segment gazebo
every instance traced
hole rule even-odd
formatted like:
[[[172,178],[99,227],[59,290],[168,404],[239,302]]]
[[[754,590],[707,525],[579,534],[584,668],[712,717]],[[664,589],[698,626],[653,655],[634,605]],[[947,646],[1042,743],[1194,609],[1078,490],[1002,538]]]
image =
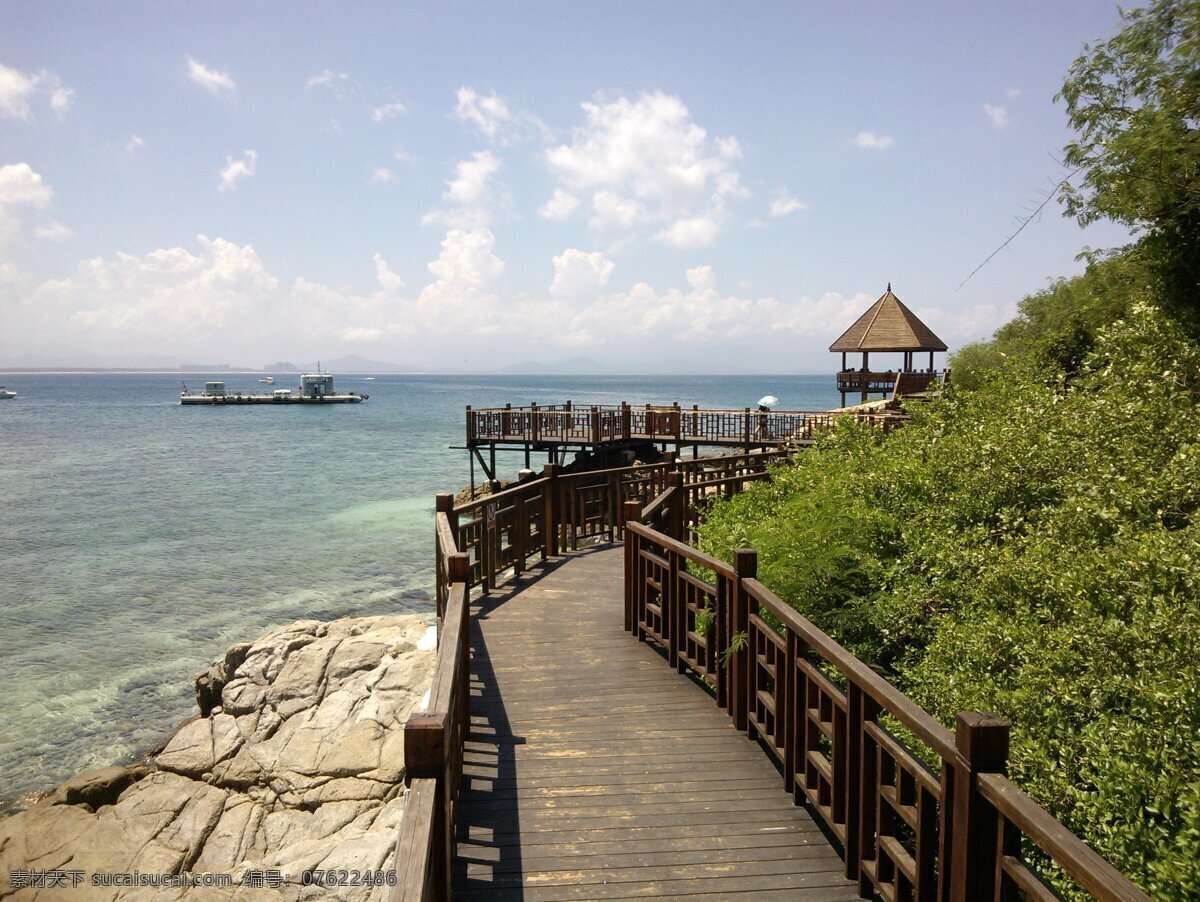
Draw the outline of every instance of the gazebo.
[[[871,394],[887,395],[897,392],[921,390],[938,377],[934,365],[934,352],[946,352],[947,345],[892,293],[890,281],[884,294],[829,347],[830,352],[842,352],[842,365],[837,377],[842,406],[846,406],[846,394],[861,393],[861,401],[865,404]],[[903,361],[900,370],[871,370],[868,354],[872,353],[903,353]],[[924,370],[915,368],[914,354],[921,351],[929,352],[929,368]],[[862,353],[862,369],[847,369],[847,353]]]

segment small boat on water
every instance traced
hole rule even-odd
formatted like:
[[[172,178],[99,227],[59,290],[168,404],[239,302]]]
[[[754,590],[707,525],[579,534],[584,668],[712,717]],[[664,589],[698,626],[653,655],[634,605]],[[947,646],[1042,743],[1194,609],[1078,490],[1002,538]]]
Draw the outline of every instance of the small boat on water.
[[[355,392],[339,393],[335,391],[331,373],[301,374],[298,390],[276,389],[269,394],[259,394],[228,389],[223,381],[206,381],[203,391],[196,393],[190,392],[185,384],[180,397],[181,405],[305,404],[359,403],[368,399],[368,394]]]
[[[7,390],[4,386],[0,386],[0,399],[14,399],[17,395],[16,391]]]
[[[275,384],[276,381],[274,377],[269,375],[264,378],[258,379],[259,383],[271,385]]]

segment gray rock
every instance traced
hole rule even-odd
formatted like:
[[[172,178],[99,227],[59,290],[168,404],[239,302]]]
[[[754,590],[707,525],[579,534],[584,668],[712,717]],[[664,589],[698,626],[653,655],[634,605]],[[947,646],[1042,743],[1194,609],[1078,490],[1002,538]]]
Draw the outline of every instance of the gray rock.
[[[179,873],[187,871],[234,874],[233,888],[203,891],[205,899],[385,899],[388,887],[304,887],[298,882],[305,868],[372,869],[390,867],[398,825],[403,813],[403,723],[428,689],[435,650],[417,648],[430,626],[430,617],[407,615],[292,624],[251,643],[238,645],[196,678],[196,693],[201,715],[183,722],[148,766],[106,768],[77,775],[30,809],[0,821],[0,899],[30,899],[37,890],[12,890],[8,878],[14,868],[69,868],[95,872]],[[170,888],[147,892],[89,887],[88,899],[150,898],[163,900],[199,898],[194,893]],[[250,889],[237,883],[246,870],[278,868],[287,882],[281,890]]]

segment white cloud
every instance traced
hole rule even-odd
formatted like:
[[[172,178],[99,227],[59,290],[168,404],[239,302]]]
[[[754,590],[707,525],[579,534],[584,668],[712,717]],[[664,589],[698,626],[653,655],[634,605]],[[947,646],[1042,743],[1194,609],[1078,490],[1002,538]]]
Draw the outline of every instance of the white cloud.
[[[719,227],[716,221],[708,216],[700,216],[678,219],[670,227],[659,232],[655,237],[662,242],[680,249],[689,249],[706,247],[712,244],[718,233]]]
[[[381,123],[389,119],[394,118],[407,113],[407,108],[403,103],[397,102],[392,102],[376,107],[372,110],[371,117],[372,121],[376,123]]]
[[[642,205],[634,201],[609,191],[595,192],[592,199],[593,213],[589,220],[589,225],[595,230],[618,230],[630,228],[642,218],[645,212]]]
[[[566,220],[581,205],[578,198],[560,188],[556,188],[551,198],[537,210],[539,215],[546,219],[559,221]]]
[[[384,184],[394,182],[396,178],[394,174],[391,170],[385,167],[376,167],[373,171],[371,177],[371,182]]]
[[[728,198],[746,196],[735,167],[742,148],[734,137],[710,139],[707,132],[692,120],[690,113],[679,97],[658,92],[641,94],[635,101],[624,97],[611,102],[584,103],[585,124],[573,130],[571,141],[548,150],[546,159],[551,171],[572,191],[593,191],[593,228],[628,228],[640,224],[670,223],[660,234],[690,242],[703,233],[708,241],[714,238]]]
[[[442,198],[451,204],[450,209],[434,209],[422,217],[422,224],[440,224],[464,230],[485,228],[491,217],[489,205],[493,195],[492,178],[500,170],[501,162],[491,151],[477,151],[469,158],[456,164],[455,178],[447,182],[447,188]]]
[[[139,135],[135,133],[130,138],[126,145],[126,151],[131,154],[144,147],[146,144],[145,140]]]
[[[399,275],[392,272],[387,263],[381,255],[377,253],[373,256],[377,281],[381,289],[386,292],[395,292],[404,288],[405,284]]]
[[[239,246],[220,238],[211,240],[201,234],[197,254],[180,247],[156,250],[141,257],[121,252],[111,259],[95,258],[81,261],[74,274],[62,280],[43,283],[35,292],[35,300],[63,318],[70,327],[105,337],[168,339],[174,345],[181,337],[220,336],[236,325],[238,332],[251,332],[267,327],[274,316],[273,294],[279,281],[267,273],[251,245]]]
[[[68,227],[56,221],[52,220],[43,225],[35,228],[35,236],[40,239],[51,241],[61,241],[73,236],[74,232]]]
[[[614,268],[614,263],[601,252],[586,252],[569,247],[560,255],[553,258],[555,274],[549,290],[550,294],[559,297],[575,298],[595,296],[604,288]]]
[[[397,161],[403,163],[408,163],[410,164],[414,162],[413,158],[404,150],[402,146],[397,146],[393,153],[393,158]]]
[[[227,165],[219,174],[219,190],[225,192],[235,190],[240,180],[254,176],[256,172],[257,155],[256,151],[249,149],[244,152],[243,160],[236,160],[231,156],[227,157]]]
[[[526,111],[513,109],[508,102],[493,92],[485,96],[471,87],[464,86],[457,90],[454,114],[457,119],[474,127],[489,140],[503,144],[534,135],[548,137],[549,130],[540,119]]]
[[[305,91],[318,87],[325,87],[333,91],[335,95],[340,96],[343,88],[349,80],[348,74],[344,72],[335,72],[329,69],[325,69],[309,78],[305,84]]]
[[[456,169],[457,175],[455,179],[448,183],[448,189],[444,196],[447,200],[463,205],[479,203],[488,196],[490,178],[500,169],[500,160],[489,151],[481,151],[473,154],[470,159],[458,163]]]
[[[785,189],[781,189],[772,200],[770,206],[770,216],[777,218],[783,217],[795,212],[808,209],[808,205],[794,197]]]
[[[46,209],[53,198],[53,189],[44,183],[41,175],[37,173],[25,162],[0,166],[0,245],[5,244],[16,235],[26,211]]]
[[[37,94],[44,94],[50,107],[59,119],[63,118],[73,105],[74,91],[63,84],[57,75],[46,70],[31,74],[0,64],[0,117],[30,121],[32,117],[31,102]]]
[[[64,118],[67,112],[71,109],[74,99],[74,91],[60,83],[56,83],[52,88],[50,92],[50,106],[60,120]]]
[[[457,103],[455,109],[455,116],[461,121],[474,125],[481,133],[490,138],[494,138],[503,126],[512,121],[512,114],[506,102],[494,93],[484,97],[470,87],[460,87],[456,94]]]
[[[194,82],[203,87],[211,93],[216,94],[222,90],[235,91],[236,87],[234,80],[229,74],[207,67],[202,63],[189,56],[187,60],[188,64],[188,77]]]
[[[1014,99],[1021,96],[1024,92],[1020,89],[1016,88],[1008,88],[1005,92],[1006,96],[1011,99]]]
[[[894,139],[889,135],[878,135],[873,132],[862,131],[858,133],[854,141],[856,146],[863,149],[880,150],[884,150],[890,147],[894,144]]]
[[[1006,107],[1002,105],[994,105],[984,103],[982,108],[994,129],[1000,130],[1006,127],[1009,123],[1009,116]]]

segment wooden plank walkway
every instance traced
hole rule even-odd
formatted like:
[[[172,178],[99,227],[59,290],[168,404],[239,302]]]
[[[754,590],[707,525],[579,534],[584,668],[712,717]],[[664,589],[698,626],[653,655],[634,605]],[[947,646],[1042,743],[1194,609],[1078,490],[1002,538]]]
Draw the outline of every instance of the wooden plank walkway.
[[[844,864],[805,809],[793,805],[781,777],[760,748],[738,732],[706,691],[667,665],[662,655],[623,631],[623,551],[612,546],[577,553],[543,565],[472,605],[472,731],[466,747],[454,880],[455,898],[548,900],[733,895],[811,900],[857,900],[855,888],[844,876]]]

